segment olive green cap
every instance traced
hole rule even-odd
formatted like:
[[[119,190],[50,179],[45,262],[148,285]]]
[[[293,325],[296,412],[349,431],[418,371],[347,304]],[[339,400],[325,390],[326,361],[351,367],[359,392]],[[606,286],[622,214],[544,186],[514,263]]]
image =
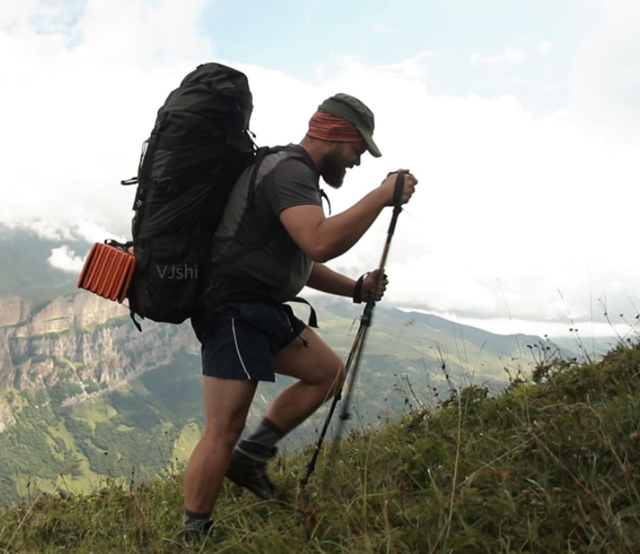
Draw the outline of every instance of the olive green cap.
[[[327,99],[320,105],[318,109],[342,118],[355,125],[366,144],[368,150],[374,158],[382,155],[373,139],[373,134],[375,125],[373,112],[362,102],[354,97],[344,93],[339,93]]]

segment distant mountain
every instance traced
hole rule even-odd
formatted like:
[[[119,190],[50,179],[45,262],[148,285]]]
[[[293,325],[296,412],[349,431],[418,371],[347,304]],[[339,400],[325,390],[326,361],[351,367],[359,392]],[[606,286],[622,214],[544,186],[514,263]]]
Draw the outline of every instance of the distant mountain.
[[[389,308],[380,303],[375,310],[367,344],[367,354],[372,355],[386,355],[395,356],[411,362],[416,371],[423,372],[426,368],[431,372],[445,365],[455,374],[474,375],[479,379],[492,383],[503,382],[505,378],[504,365],[521,365],[523,369],[534,361],[527,345],[541,345],[544,341],[540,337],[522,334],[510,335],[499,335],[477,328],[453,322],[438,316]],[[348,302],[335,302],[318,308],[320,320],[326,319],[328,323],[319,330],[327,341],[335,347],[346,351],[344,327],[331,322],[337,317],[353,321],[355,326],[363,309]]]

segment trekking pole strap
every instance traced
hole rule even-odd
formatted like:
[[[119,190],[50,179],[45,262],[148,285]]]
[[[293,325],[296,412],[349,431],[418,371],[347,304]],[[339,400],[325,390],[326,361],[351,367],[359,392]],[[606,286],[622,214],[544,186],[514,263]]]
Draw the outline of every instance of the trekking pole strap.
[[[369,274],[369,271],[361,276],[357,281],[354,288],[353,297],[353,302],[358,304],[362,303],[362,291],[364,280]]]

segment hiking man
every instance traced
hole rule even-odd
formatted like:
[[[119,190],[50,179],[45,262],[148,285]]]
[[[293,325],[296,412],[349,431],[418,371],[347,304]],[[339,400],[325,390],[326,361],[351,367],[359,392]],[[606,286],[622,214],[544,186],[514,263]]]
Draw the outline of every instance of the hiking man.
[[[292,300],[305,285],[327,293],[354,298],[355,302],[367,301],[376,280],[376,270],[357,282],[322,265],[343,254],[356,244],[387,205],[392,205],[397,174],[392,174],[348,210],[328,218],[324,216],[319,179],[336,189],[341,188],[347,169],[358,166],[365,151],[376,157],[382,156],[373,139],[374,115],[361,101],[344,93],[326,99],[310,120],[308,132],[299,145],[292,145],[266,156],[258,168],[254,191],[248,190],[253,167],[246,169],[234,186],[220,224],[212,242],[212,255],[217,268],[212,295],[215,301],[192,318],[192,325],[202,346],[205,429],[191,456],[184,474],[184,526],[182,538],[209,533],[213,525],[211,514],[225,476],[263,499],[273,498],[278,490],[267,474],[267,462],[275,455],[277,442],[311,415],[340,389],[345,378],[343,361],[283,303]],[[259,381],[274,382],[276,373],[298,379],[277,396],[253,434],[238,443]],[[408,203],[418,181],[407,173],[401,203]],[[380,300],[388,283],[385,277],[377,296]]]

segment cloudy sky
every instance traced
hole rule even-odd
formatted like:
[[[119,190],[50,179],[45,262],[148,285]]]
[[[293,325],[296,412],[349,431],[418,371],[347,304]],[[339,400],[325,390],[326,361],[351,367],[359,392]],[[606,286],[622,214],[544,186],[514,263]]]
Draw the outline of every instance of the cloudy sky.
[[[390,169],[410,168],[420,180],[419,190],[399,221],[388,269],[391,281],[386,304],[417,308],[501,333],[528,332],[558,336],[578,326],[584,336],[613,333],[603,316],[604,309],[622,334],[628,332],[640,307],[640,266],[634,254],[640,166],[640,5],[637,0],[374,0],[346,2],[337,0],[2,0],[0,7],[0,100],[4,106],[0,134],[2,162],[0,222],[37,228],[42,234],[79,235],[93,241],[128,234],[134,190],[119,186],[119,180],[135,175],[140,149],[166,96],[199,63],[218,60],[247,73],[256,101],[252,125],[259,144],[295,143],[303,137],[309,117],[323,99],[341,90],[362,98],[376,113],[376,138],[384,157],[364,159],[361,167],[351,170],[341,191],[329,191],[335,213],[348,207],[378,183]],[[390,213],[385,213],[356,248],[330,265],[355,276],[378,265]],[[83,254],[64,250],[51,258],[56,265]]]

